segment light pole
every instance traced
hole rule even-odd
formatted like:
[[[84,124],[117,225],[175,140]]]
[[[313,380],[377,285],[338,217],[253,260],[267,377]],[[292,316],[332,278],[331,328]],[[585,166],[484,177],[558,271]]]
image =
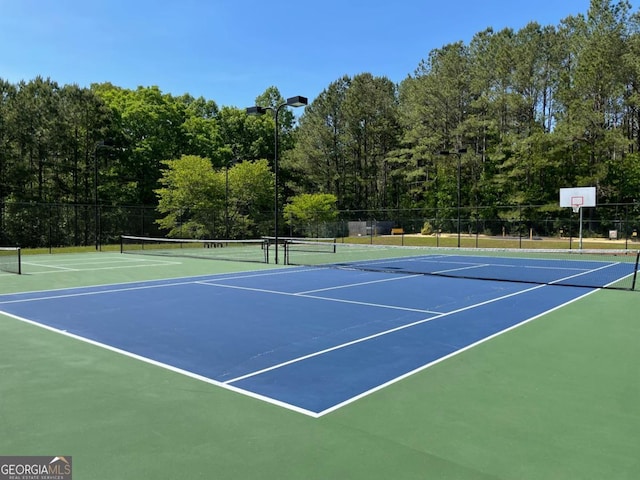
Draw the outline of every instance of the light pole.
[[[453,152],[445,151],[440,152],[441,155],[456,155],[457,159],[457,247],[460,248],[461,246],[461,184],[461,155],[467,152],[467,148],[460,148]]]
[[[300,96],[295,96],[288,99],[275,107],[269,107],[255,106],[246,108],[246,113],[252,115],[263,115],[269,110],[274,112],[275,127],[274,138],[274,178],[275,182],[274,205],[274,233],[275,255],[275,263],[278,264],[278,220],[279,216],[278,205],[278,189],[279,185],[278,178],[278,149],[279,127],[279,113],[281,109],[287,106],[296,107],[304,106],[308,104],[308,98]]]

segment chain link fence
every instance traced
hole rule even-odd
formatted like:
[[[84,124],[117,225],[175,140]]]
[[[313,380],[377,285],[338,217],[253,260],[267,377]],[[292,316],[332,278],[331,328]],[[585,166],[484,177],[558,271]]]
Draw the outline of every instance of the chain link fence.
[[[552,209],[547,206],[521,205],[521,206],[454,208],[411,210],[340,211],[336,221],[299,224],[282,220],[280,235],[293,236],[341,238],[346,237],[367,237],[373,243],[387,236],[417,234],[434,239],[437,245],[440,239],[452,237],[464,241],[464,246],[479,246],[484,238],[516,241],[519,247],[524,242],[553,239],[562,240],[571,248],[580,231],[580,215],[569,209]],[[154,206],[114,206],[78,204],[32,203],[0,202],[0,245],[19,246],[26,248],[51,248],[74,246],[94,246],[99,250],[104,245],[117,244],[121,234],[157,237],[165,237],[167,232],[160,229],[156,221],[160,216]],[[640,203],[605,204],[592,208],[585,208],[582,213],[582,236],[586,239],[598,239],[627,244],[639,241],[640,223]],[[252,236],[273,235],[273,212],[260,212],[261,220],[251,225]],[[248,229],[234,228],[233,221],[231,225],[220,225],[218,229],[222,239],[227,232],[238,239]],[[220,212],[212,212],[212,218],[221,218]]]
[[[162,236],[155,222],[159,216],[154,207],[114,206],[99,206],[83,204],[7,203],[0,204],[0,244],[20,246],[24,248],[50,248],[95,245],[96,249],[101,249],[102,245],[119,243],[120,234],[134,233],[138,235]]]
[[[339,221],[322,223],[317,225],[303,225],[290,227],[290,234],[303,233],[307,236],[328,237],[368,237],[369,243],[384,242],[384,237],[399,235],[419,235],[434,239],[436,246],[442,238],[456,238],[458,245],[471,247],[486,246],[488,240],[510,240],[509,246],[532,247],[531,241],[555,240],[553,248],[561,244],[561,248],[573,248],[577,243],[581,229],[583,239],[608,241],[621,247],[640,240],[640,203],[623,204],[603,204],[593,208],[584,208],[582,212],[582,230],[580,222],[580,213],[575,213],[570,209],[551,209],[547,206],[528,205],[520,206],[465,207],[458,210],[453,208],[413,210],[341,211]]]

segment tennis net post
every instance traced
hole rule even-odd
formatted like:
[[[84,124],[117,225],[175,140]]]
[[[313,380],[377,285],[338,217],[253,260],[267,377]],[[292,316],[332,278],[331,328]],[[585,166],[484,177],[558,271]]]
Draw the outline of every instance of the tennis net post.
[[[0,271],[11,273],[20,274],[22,273],[21,264],[21,247],[0,247]]]
[[[635,267],[632,281],[631,290],[635,290],[638,272],[639,267],[640,263],[640,252],[639,250],[636,256]]]

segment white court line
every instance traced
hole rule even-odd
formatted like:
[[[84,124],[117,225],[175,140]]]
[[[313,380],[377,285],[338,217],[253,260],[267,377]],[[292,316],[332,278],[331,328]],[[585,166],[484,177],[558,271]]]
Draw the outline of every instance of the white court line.
[[[309,416],[317,418],[317,413],[302,408],[234,386],[225,384],[210,378],[164,363],[103,343],[96,341],[56,328],[22,317],[6,312],[0,310],[0,314],[28,324],[48,330],[74,339],[95,346],[159,367],[221,388],[253,398]]]
[[[597,268],[589,270],[583,271],[580,273],[549,282],[551,285],[562,282],[566,280],[585,275],[601,270],[615,266],[620,264],[620,262],[615,262],[613,263],[607,264]],[[618,281],[620,280],[615,280]]]
[[[296,363],[340,349],[344,348],[399,331],[429,322],[434,320],[479,307],[488,304],[545,287],[547,285],[537,285],[532,287],[488,300],[434,316],[416,321],[351,341],[289,360],[278,364],[225,381],[224,384],[229,384],[255,376]]]
[[[366,262],[362,265],[375,265],[389,263],[399,263],[408,260],[414,260],[420,263],[440,264],[445,263],[456,265],[464,265],[468,268],[493,267],[520,268],[550,270],[589,272],[590,269],[576,267],[543,265],[539,266],[530,264],[525,264],[521,265],[502,263],[479,263],[470,260],[477,258],[484,258],[482,257],[469,257],[469,261],[459,260],[448,260],[452,257],[444,254],[437,256],[417,256],[399,257]],[[524,258],[513,258],[517,261],[527,260],[544,262],[554,259]],[[600,263],[593,260],[570,259],[571,262],[582,262],[586,261]],[[456,270],[454,269],[433,273],[442,273]],[[453,255],[453,257],[460,258],[465,258],[458,255]],[[358,264],[356,261],[354,269],[357,269]],[[464,270],[464,266],[459,270]]]
[[[195,280],[199,278],[205,278],[218,281],[240,279],[283,274],[290,274],[318,270],[315,268],[308,270],[281,270],[273,271],[267,270],[263,271],[257,270],[249,271],[242,273],[234,273],[206,274],[186,277],[158,279],[144,281],[139,280],[135,281],[113,284],[104,284],[88,286],[72,287],[67,287],[59,289],[53,289],[30,292],[19,292],[0,294],[0,298],[5,295],[16,296],[27,296],[32,294],[56,292],[72,291],[72,293],[61,295],[49,295],[41,297],[31,297],[20,299],[0,301],[0,304],[15,303],[44,300],[48,300],[56,298],[71,298],[77,296],[83,296],[99,294],[125,292],[131,290],[135,290],[184,285],[193,284],[202,284],[204,280]],[[43,273],[58,273],[56,272],[40,272]],[[7,274],[7,276],[13,276],[16,274]],[[86,291],[77,292],[78,290],[90,290]],[[114,267],[117,268],[129,268],[127,267]],[[97,291],[94,289],[104,289]],[[117,287],[120,285],[124,287]]]
[[[489,264],[468,264],[468,266],[456,268],[442,270],[433,272],[433,274],[440,274],[458,271],[468,270],[476,268],[481,268],[489,266],[493,266]]]
[[[99,284],[86,286],[66,287],[55,289],[49,289],[24,292],[1,293],[0,297],[7,295],[15,296],[18,295],[28,295],[40,293],[44,293],[70,291],[75,291],[85,289],[108,288],[112,288],[116,287],[114,291],[123,291],[119,286],[146,284],[154,284],[148,286],[162,286],[162,282],[177,282],[181,280],[178,284],[196,283],[196,279],[201,278],[220,280],[255,277],[282,274],[291,274],[301,272],[306,272],[318,270],[316,267],[311,269],[271,270],[249,270],[245,272],[230,272],[214,274],[206,274],[145,280],[135,280],[127,282],[123,282],[106,284]],[[0,276],[5,276],[15,277],[16,274],[10,273],[0,274]],[[57,272],[36,272],[40,274],[49,273],[59,273]],[[147,266],[161,266],[152,264]],[[110,290],[102,290],[107,293]],[[39,299],[34,296],[33,300]],[[72,294],[67,296],[73,296]]]
[[[84,260],[80,261],[80,260],[70,262],[62,260],[58,261],[48,260],[44,263],[38,263],[29,261],[28,259],[22,262],[24,264],[44,266],[50,266],[52,267],[59,263],[60,264],[69,266],[86,265],[114,264],[121,263],[155,263],[162,262],[170,264],[183,263],[178,261],[163,260],[157,259],[133,259],[114,257],[101,257],[100,259]]]
[[[75,272],[105,270],[113,270],[127,268],[137,268],[172,265],[178,265],[183,262],[178,261],[139,259],[124,259],[119,256],[111,255],[113,256],[104,256],[83,260],[69,261],[69,259],[46,259],[45,262],[41,262],[30,260],[23,260],[23,265],[33,267],[39,267],[48,269],[50,270],[24,272],[26,274],[33,275],[37,275],[66,272]],[[126,263],[126,265],[114,265],[119,263]],[[96,266],[106,264],[110,266]],[[76,268],[79,266],[84,268]]]
[[[374,303],[341,299],[296,293],[278,291],[274,290],[263,289],[252,287],[246,287],[213,283],[206,281],[202,281],[194,282],[202,285],[248,291],[277,295],[313,299],[329,302],[352,304],[387,309],[431,314],[438,315],[443,313],[441,312],[428,310]]]
[[[253,372],[244,375],[227,381],[224,383],[232,383],[295,363],[340,349],[398,331],[425,323],[457,313],[469,310],[492,303],[548,286],[547,284],[538,285],[519,291],[474,304],[458,309],[414,322],[358,339],[339,345],[303,356]],[[564,281],[577,276],[584,275],[581,273],[557,280],[556,282]],[[609,267],[607,265],[595,270]]]
[[[145,259],[127,259],[115,257],[102,257],[99,259],[76,260],[76,261],[46,259],[44,262],[39,262],[28,259],[23,259],[22,263],[26,265],[44,266],[45,267],[58,268],[59,265],[66,266],[79,266],[109,264],[128,263],[132,264],[155,263],[180,264],[183,263],[177,260]]]
[[[58,295],[54,295],[38,297],[33,297],[10,300],[0,301],[0,305],[4,304],[25,303],[31,302],[57,299],[62,298],[71,298],[114,293],[118,293],[164,287],[168,287],[198,283],[193,281],[184,281],[180,282],[169,283],[154,285],[141,285],[136,287],[116,288],[105,290],[95,290]],[[79,287],[84,289],[93,288],[97,288],[95,287]],[[9,295],[22,295],[20,294],[6,294]],[[64,290],[73,290],[71,289],[61,289]]]
[[[31,262],[22,262],[23,265],[35,266],[39,267],[50,268],[65,271],[78,271],[78,270],[74,268],[70,268],[63,266],[56,266],[52,265],[42,264]]]
[[[597,268],[591,269],[586,268],[570,267],[537,266],[533,265],[519,265],[495,263],[489,264],[482,264],[470,262],[457,261],[443,262],[430,260],[434,257],[427,258],[415,257],[399,257],[388,261],[381,260],[364,264],[364,266],[369,265],[375,265],[385,263],[389,263],[400,262],[407,259],[415,259],[420,263],[449,263],[453,264],[468,265],[457,269],[451,269],[425,273],[428,274],[436,274],[468,269],[486,267],[497,267],[520,268],[568,271],[581,272],[576,274],[546,283],[552,284],[567,280],[578,276],[585,275],[604,269],[618,265],[622,262],[607,263]],[[571,262],[584,262],[585,260],[572,259]],[[602,261],[598,262],[594,260],[586,260],[587,262],[602,263]],[[529,260],[536,260],[545,261],[545,259],[526,259]],[[445,259],[449,257],[441,256]],[[357,264],[354,269],[358,268]]]
[[[264,401],[314,418],[318,418],[333,411],[429,367],[491,339],[516,328],[522,325],[597,291],[593,289],[587,293],[528,319],[454,352],[429,364],[420,367],[399,377],[360,394],[330,408],[318,413],[258,394],[231,385],[227,383],[258,374],[257,372],[225,382],[221,382],[169,365],[101,343],[21,317],[1,311],[2,314],[27,323],[112,351],[192,378]],[[472,308],[540,288],[544,288],[548,285],[537,285],[531,288],[473,305],[441,315],[449,315],[456,312]],[[302,271],[313,271],[314,269],[307,270],[294,269],[287,271],[278,271],[278,273],[296,273]],[[261,275],[268,275],[273,272],[254,271],[256,276]],[[211,285],[206,283],[190,280],[174,284],[202,283]],[[557,280],[557,283],[585,273],[575,275]],[[435,318],[428,318],[415,323],[423,323]],[[170,286],[168,285],[150,285],[142,288],[151,288],[155,286]],[[279,366],[273,366],[260,372],[275,369]],[[123,285],[141,283],[137,281],[124,283]],[[221,280],[226,279],[225,274],[219,274]],[[212,275],[201,275],[200,277],[212,278]],[[174,279],[166,279],[164,280],[153,280],[153,282],[166,281]],[[111,291],[118,291],[129,290],[126,288]],[[292,363],[299,360],[294,359],[286,363]],[[198,277],[184,277],[189,280]],[[396,329],[408,328],[408,325]],[[353,342],[360,342],[365,340],[360,339]],[[596,270],[611,266],[606,265]],[[368,338],[385,334],[381,333]],[[223,287],[229,287],[225,285],[217,285]],[[317,352],[313,356],[321,354]],[[337,345],[334,349],[341,347]],[[68,296],[81,295],[74,294]]]
[[[85,268],[77,268],[61,270],[62,267],[56,267],[48,265],[40,265],[40,266],[53,269],[55,270],[41,271],[29,272],[25,272],[25,274],[30,275],[37,275],[57,273],[66,272],[81,272],[90,271],[111,270],[115,270],[131,268],[136,268],[155,267],[171,265],[180,265],[182,262],[166,262],[164,263],[151,264],[139,265],[126,265],[107,267]],[[78,288],[83,288],[81,287],[75,287]]]
[[[540,265],[540,266],[528,264],[516,265],[518,264],[498,263],[482,263],[467,261],[435,261],[426,258],[417,260],[421,263],[433,263],[437,264],[446,263],[462,265],[466,265],[471,268],[476,267],[493,267],[516,268],[526,268],[533,269],[552,270],[575,271],[582,271],[589,270],[586,268],[568,267],[562,266]],[[515,258],[513,259],[518,261],[523,260],[528,260],[535,261],[537,259],[523,258],[521,259]],[[555,259],[539,259],[541,261],[550,261]],[[486,257],[473,257],[476,258],[482,258],[486,259]],[[583,262],[586,260],[578,260]],[[572,260],[570,261],[575,262],[576,260]]]
[[[68,264],[69,263],[75,264],[76,263],[91,263],[105,261],[112,261],[122,259],[122,260],[127,260],[119,254],[98,253],[94,254],[81,254],[45,254],[23,255],[23,262],[32,259],[38,261],[43,260],[47,263],[53,264],[58,263]],[[127,261],[150,261],[146,258],[131,258]],[[84,256],[78,259],[78,255],[82,255]]]
[[[372,284],[384,282],[391,281],[401,280],[409,278],[421,277],[423,275],[407,275],[405,276],[400,276],[382,279],[364,282],[360,282],[342,285],[329,287],[318,289],[296,292],[297,295],[306,295],[311,293],[315,293],[340,289]]]
[[[572,303],[598,291],[592,290],[584,294],[557,306],[520,322],[457,350],[395,378],[357,395],[316,414],[316,418],[319,418],[385,388],[403,380],[424,370],[451,358],[508,332]],[[541,285],[537,287],[544,287],[547,285]]]
[[[532,317],[454,352],[450,354],[402,375],[398,377],[320,412],[315,412],[247,390],[227,384],[231,381],[222,382],[164,363],[103,343],[96,341],[22,317],[0,310],[0,314],[55,333],[119,354],[197,380],[277,406],[314,418],[319,418],[325,415],[395,383],[487,341],[532,321],[544,315],[576,301],[596,291],[596,289],[585,294]],[[546,285],[539,285],[528,290],[546,287]],[[245,377],[238,377],[235,381]]]

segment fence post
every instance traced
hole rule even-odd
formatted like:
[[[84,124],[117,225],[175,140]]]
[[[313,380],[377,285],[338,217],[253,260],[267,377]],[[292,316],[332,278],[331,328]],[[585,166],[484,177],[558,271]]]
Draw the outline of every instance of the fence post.
[[[48,236],[49,252],[51,255],[52,251],[52,209],[51,204],[49,204],[48,227]]]
[[[475,210],[475,214],[476,226],[475,224],[476,230],[476,238],[475,247],[478,248],[479,236],[479,216],[478,207],[476,204]]]
[[[436,205],[435,210],[435,218],[436,238],[436,247],[439,247],[440,230],[440,226],[438,216],[438,208]]]
[[[522,248],[522,206],[520,205],[518,205],[519,211],[519,226],[518,230],[519,234],[519,248]]]
[[[625,223],[624,227],[625,237],[625,249],[628,249],[628,240],[629,236],[628,227],[628,205],[625,205]]]

